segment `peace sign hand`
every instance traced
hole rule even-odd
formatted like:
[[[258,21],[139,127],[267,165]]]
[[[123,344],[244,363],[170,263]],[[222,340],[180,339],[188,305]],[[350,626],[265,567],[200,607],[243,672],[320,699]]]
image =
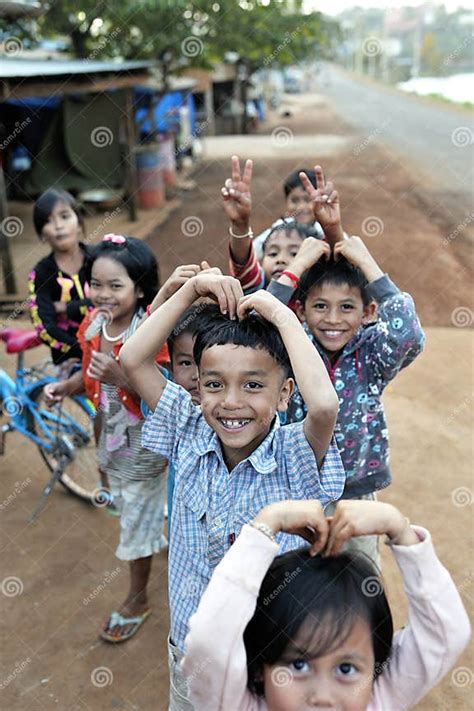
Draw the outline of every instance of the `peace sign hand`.
[[[314,217],[321,225],[329,242],[333,243],[339,239],[343,239],[343,233],[341,223],[340,203],[338,194],[335,189],[332,181],[326,182],[323,171],[321,166],[317,165],[314,167],[317,187],[315,188],[305,173],[301,172],[299,176],[306,192],[311,199],[312,203]]]
[[[239,157],[234,155],[231,159],[232,171],[232,178],[227,179],[224,186],[221,190],[224,202],[224,208],[235,229],[240,232],[245,233],[248,229],[251,211],[251,194],[250,189],[253,166],[252,160],[246,160],[243,174],[241,174]]]

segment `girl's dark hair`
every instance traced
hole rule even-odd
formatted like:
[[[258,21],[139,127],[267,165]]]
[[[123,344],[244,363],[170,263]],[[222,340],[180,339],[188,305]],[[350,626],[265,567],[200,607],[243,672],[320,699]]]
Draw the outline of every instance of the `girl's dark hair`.
[[[354,287],[360,290],[364,306],[366,306],[370,303],[371,299],[366,292],[367,280],[361,270],[353,265],[342,256],[337,262],[332,259],[328,261],[320,260],[302,275],[298,292],[297,297],[304,307],[309,291],[316,286],[322,286],[327,283],[339,286],[346,285],[350,287]]]
[[[326,558],[320,556],[310,557],[307,547],[276,557],[262,583],[255,612],[244,633],[248,672],[248,687],[253,693],[262,696],[264,692],[262,680],[263,666],[289,662],[296,659],[311,660],[328,654],[345,641],[359,618],[366,621],[372,633],[372,642],[375,661],[374,678],[381,672],[390,654],[393,636],[393,622],[390,609],[378,574],[369,558],[362,553],[345,553]]]
[[[199,324],[195,341],[193,353],[195,362],[199,367],[203,351],[215,345],[222,345],[231,344],[264,350],[274,359],[283,370],[286,377],[291,377],[292,372],[289,357],[278,330],[275,326],[255,313],[248,316],[241,321],[237,320],[232,320],[227,316],[222,314],[218,306],[210,303],[203,310],[199,318]]]
[[[125,237],[123,244],[104,240],[91,248],[91,258],[88,281],[90,281],[93,263],[100,257],[111,259],[121,264],[126,270],[129,276],[136,286],[142,289],[144,296],[138,299],[137,306],[144,308],[152,302],[159,288],[159,273],[157,260],[150,247],[143,241],[133,237]]]
[[[303,240],[310,236],[322,239],[321,235],[313,225],[306,225],[298,222],[292,217],[284,217],[281,222],[271,229],[262,245],[262,251],[264,252],[269,240],[275,233],[282,232],[291,232],[295,231],[300,237]]]
[[[286,178],[283,186],[285,197],[288,197],[289,193],[294,189],[299,187],[303,187],[299,174],[300,172],[304,172],[308,177],[310,181],[315,188],[317,187],[316,175],[314,170],[302,168],[293,172]]]
[[[33,213],[33,219],[35,230],[40,237],[44,226],[47,223],[53,209],[58,202],[62,202],[69,206],[75,213],[78,219],[79,225],[85,233],[85,226],[84,219],[78,204],[73,196],[68,191],[53,189],[49,189],[42,193],[35,203]]]

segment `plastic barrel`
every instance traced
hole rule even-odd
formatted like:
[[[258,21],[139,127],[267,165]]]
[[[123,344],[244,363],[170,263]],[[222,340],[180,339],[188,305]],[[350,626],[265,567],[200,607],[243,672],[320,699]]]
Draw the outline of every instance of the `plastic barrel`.
[[[161,207],[165,201],[165,193],[160,146],[157,144],[150,144],[138,148],[136,153],[137,167],[138,199],[140,207],[147,209]]]
[[[160,137],[160,149],[161,163],[163,171],[164,181],[165,185],[171,186],[176,184],[176,160],[173,137],[165,135]]]

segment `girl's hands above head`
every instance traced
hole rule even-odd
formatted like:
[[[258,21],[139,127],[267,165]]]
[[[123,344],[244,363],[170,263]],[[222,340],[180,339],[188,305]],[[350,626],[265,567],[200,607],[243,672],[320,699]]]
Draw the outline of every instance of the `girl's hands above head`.
[[[117,386],[125,389],[129,388],[128,383],[122,370],[119,364],[116,360],[114,356],[96,351],[93,351],[87,371],[88,376],[103,383]]]
[[[331,249],[329,244],[324,240],[318,239],[314,237],[307,237],[302,243],[300,249],[294,259],[290,264],[287,270],[299,277],[321,259],[329,260],[331,256]]]
[[[398,545],[412,545],[419,542],[417,535],[412,529],[408,521],[399,510],[390,504],[374,501],[350,500],[342,500],[337,503],[334,515],[328,519],[329,523],[329,535],[324,555],[334,555],[340,552],[342,545],[348,540],[353,537],[368,535],[381,535],[385,534]]]
[[[242,297],[239,302],[237,312],[237,317],[241,320],[250,314],[251,311],[255,311],[262,317],[274,325],[279,329],[287,325],[291,325],[295,323],[299,323],[296,316],[291,310],[268,291],[261,289],[249,295]]]
[[[231,319],[235,319],[237,314],[237,306],[240,299],[244,296],[240,282],[235,278],[215,273],[213,269],[203,271],[192,279],[195,296],[197,298],[204,297],[208,297],[217,302],[223,314],[228,314]]]
[[[200,265],[196,264],[188,264],[186,265],[181,265],[176,268],[165,282],[160,290],[164,302],[168,299],[187,281],[201,271]]]
[[[325,517],[321,503],[317,500],[288,500],[271,504],[260,511],[254,519],[254,523],[262,523],[269,527],[274,533],[283,532],[300,536],[311,544],[310,555],[314,556],[325,547],[329,530],[328,521]]]
[[[341,226],[341,218],[339,198],[338,194],[331,181],[326,182],[321,165],[316,165],[314,168],[316,179],[317,187],[315,188],[305,173],[301,172],[299,176],[306,192],[311,199],[313,208],[313,213],[315,220],[319,222],[324,230]]]
[[[253,164],[252,160],[247,159],[242,176],[241,174],[239,158],[235,155],[231,157],[232,173],[232,178],[227,179],[224,186],[221,190],[223,198],[224,210],[235,227],[240,229],[243,234],[247,231],[251,212],[251,194],[250,189],[252,176]]]

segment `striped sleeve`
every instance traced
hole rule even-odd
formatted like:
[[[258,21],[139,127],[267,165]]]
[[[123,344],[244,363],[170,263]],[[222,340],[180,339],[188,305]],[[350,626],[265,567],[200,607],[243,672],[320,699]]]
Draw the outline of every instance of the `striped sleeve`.
[[[256,291],[265,287],[265,276],[262,268],[257,259],[256,252],[251,244],[249,256],[247,260],[243,265],[235,261],[230,246],[229,251],[230,259],[229,263],[231,275],[240,281],[244,293],[251,293]]]

